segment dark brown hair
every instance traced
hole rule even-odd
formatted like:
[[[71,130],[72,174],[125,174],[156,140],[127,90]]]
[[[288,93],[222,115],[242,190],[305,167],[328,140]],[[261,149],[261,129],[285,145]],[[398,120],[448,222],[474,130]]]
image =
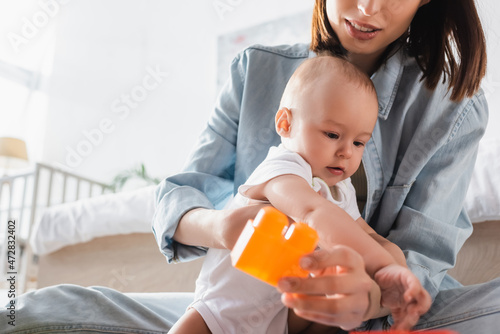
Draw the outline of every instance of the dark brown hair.
[[[440,80],[448,83],[448,87],[451,91],[451,99],[457,101],[475,94],[480,87],[480,83],[486,72],[486,44],[483,29],[473,0],[432,0],[428,3],[419,8],[410,25],[408,32],[390,45],[380,59],[380,66],[391,55],[401,47],[406,47],[411,55],[415,58],[423,73],[422,78],[425,82],[426,87],[432,90],[436,88]],[[316,0],[313,13],[311,50],[319,54],[324,52],[342,56],[346,56],[346,50],[342,48],[337,36],[329,23],[326,12],[326,0]]]

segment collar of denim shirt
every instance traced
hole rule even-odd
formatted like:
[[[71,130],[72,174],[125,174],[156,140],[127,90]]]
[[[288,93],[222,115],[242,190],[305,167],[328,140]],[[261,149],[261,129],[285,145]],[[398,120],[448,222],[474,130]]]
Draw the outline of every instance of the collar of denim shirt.
[[[387,60],[385,64],[370,77],[377,89],[377,93],[379,106],[379,118],[383,120],[387,119],[397,93],[401,80],[406,59],[406,53],[402,50],[400,50]]]
[[[404,68],[408,58],[403,49],[401,49],[390,57],[370,78],[377,89],[377,93],[379,108],[379,118],[383,120],[387,119],[397,93],[401,80]],[[316,52],[309,50],[309,58],[317,57]]]

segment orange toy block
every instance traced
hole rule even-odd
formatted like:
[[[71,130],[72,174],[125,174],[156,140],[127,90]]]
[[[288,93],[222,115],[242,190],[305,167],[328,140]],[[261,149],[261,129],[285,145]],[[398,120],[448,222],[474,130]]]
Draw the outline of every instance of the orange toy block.
[[[298,222],[289,225],[287,216],[271,206],[261,209],[254,220],[249,220],[244,228],[231,253],[232,263],[234,267],[267,283],[276,286],[281,277],[290,276],[306,277],[309,273],[300,267],[299,261],[302,256],[312,252],[316,248],[318,237],[316,231],[304,223]]]

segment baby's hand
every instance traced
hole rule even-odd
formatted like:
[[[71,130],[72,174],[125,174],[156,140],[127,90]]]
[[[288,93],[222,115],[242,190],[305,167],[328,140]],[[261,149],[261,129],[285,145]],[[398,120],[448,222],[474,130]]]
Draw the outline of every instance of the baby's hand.
[[[427,291],[423,288],[418,279],[410,270],[400,265],[394,264],[381,269],[376,273],[374,278],[382,291],[381,302],[382,306],[389,308],[392,314],[394,320],[394,324],[391,329],[398,330],[409,330],[417,323],[421,315],[427,312],[431,304],[431,298]]]

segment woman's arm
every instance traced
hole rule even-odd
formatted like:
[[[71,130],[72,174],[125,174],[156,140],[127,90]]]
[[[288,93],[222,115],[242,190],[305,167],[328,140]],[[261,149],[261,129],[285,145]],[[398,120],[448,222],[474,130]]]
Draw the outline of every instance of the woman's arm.
[[[199,208],[191,210],[184,215],[179,223],[174,235],[174,240],[179,243],[186,245],[197,246],[201,246],[209,248],[215,248],[232,249],[247,221],[254,218],[263,205],[253,205],[229,210],[212,210]]]
[[[189,211],[200,208],[210,210],[221,210],[238,188],[265,157],[270,147],[279,143],[279,136],[275,133],[273,123],[275,112],[287,81],[299,64],[309,56],[310,52],[306,44],[286,47],[249,47],[234,59],[230,67],[229,79],[223,88],[208,122],[182,172],[166,179],[158,188],[156,194],[156,211],[153,221],[153,230],[160,249],[166,256],[169,261],[181,261],[202,255],[206,252],[206,247],[187,246],[182,243],[193,245],[202,240],[201,245],[217,245],[221,246],[231,244],[230,240],[219,242],[216,230],[204,228],[196,224],[190,227],[194,220],[190,219],[182,219]],[[244,224],[249,217],[228,215],[236,221],[225,221],[229,224]],[[213,216],[211,211],[207,211],[206,222],[212,217],[220,222],[218,215]],[[184,228],[197,232],[190,235],[182,232]],[[176,238],[181,238],[183,243],[178,242]],[[179,234],[175,233],[179,227]]]
[[[234,183],[236,143],[240,113],[241,98],[243,87],[244,66],[241,59],[237,56],[231,66],[231,76],[221,92],[217,104],[188,161],[182,172],[167,178],[159,185],[156,191],[156,209],[152,224],[154,234],[161,251],[167,258],[169,262],[192,259],[204,254],[207,246],[222,246],[217,239],[217,229],[212,228],[215,223],[220,220],[220,216],[212,209],[221,209],[234,192]],[[198,209],[197,213],[187,214],[194,209]],[[176,241],[177,236],[182,239],[182,243]],[[178,227],[180,221],[183,227]],[[185,229],[189,233],[182,233]]]

